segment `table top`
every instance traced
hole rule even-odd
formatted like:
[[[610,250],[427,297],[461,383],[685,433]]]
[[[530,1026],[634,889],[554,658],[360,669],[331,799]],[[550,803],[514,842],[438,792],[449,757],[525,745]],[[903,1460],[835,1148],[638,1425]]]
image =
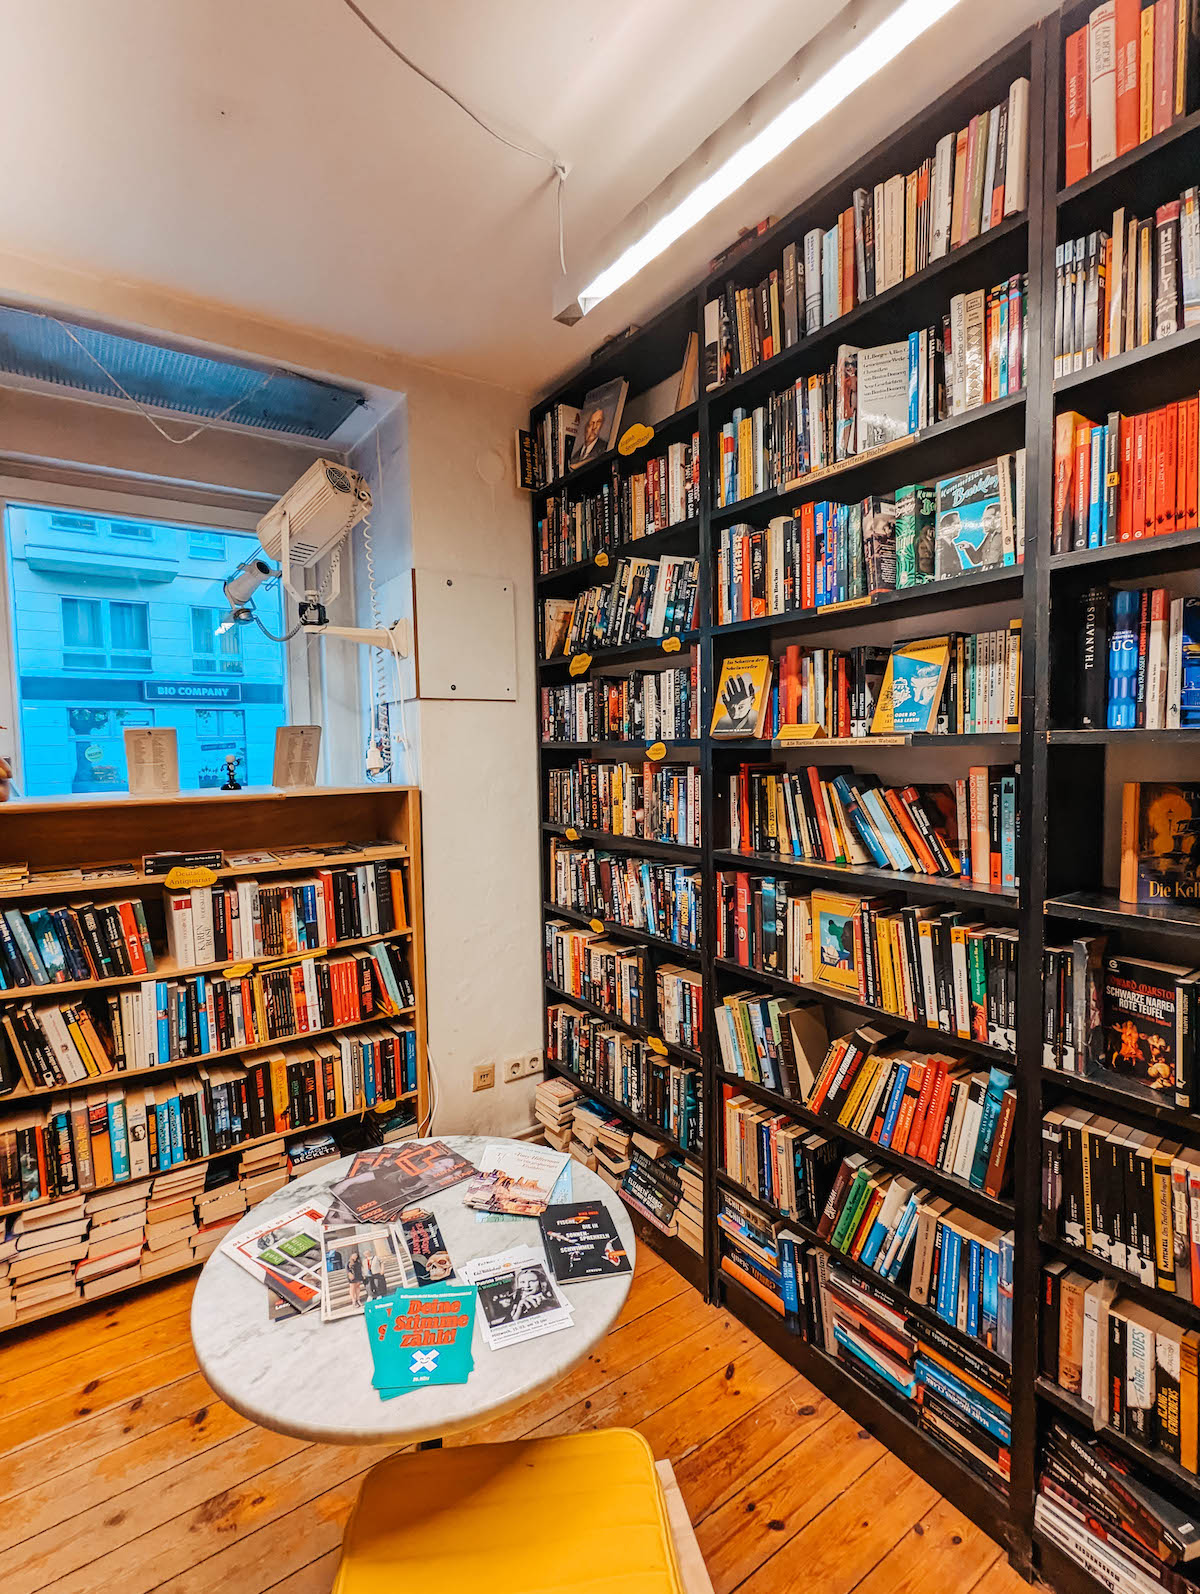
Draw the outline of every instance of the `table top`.
[[[293,1318],[269,1322],[267,1287],[218,1249],[207,1260],[195,1290],[191,1315],[192,1338],[200,1369],[218,1396],[243,1416],[263,1427],[315,1442],[356,1444],[411,1443],[468,1430],[521,1404],[565,1375],[610,1330],[627,1297],[633,1273],[561,1286],[574,1314],[572,1327],[495,1351],[488,1348],[477,1311],[472,1346],[474,1369],[464,1385],[426,1385],[385,1402],[371,1385],[373,1362],[362,1316],[322,1322],[319,1307]],[[455,1266],[520,1245],[541,1246],[537,1218],[479,1218],[463,1204],[466,1181],[421,1199],[420,1205],[434,1212]],[[331,1185],[342,1179],[352,1159],[347,1157],[296,1179],[259,1203],[229,1232],[235,1236],[306,1202],[325,1209]],[[572,1201],[602,1201],[613,1221],[632,1264],[636,1264],[636,1240],[621,1199],[593,1172],[572,1161]],[[488,1144],[503,1143],[499,1137],[434,1136],[476,1164]]]

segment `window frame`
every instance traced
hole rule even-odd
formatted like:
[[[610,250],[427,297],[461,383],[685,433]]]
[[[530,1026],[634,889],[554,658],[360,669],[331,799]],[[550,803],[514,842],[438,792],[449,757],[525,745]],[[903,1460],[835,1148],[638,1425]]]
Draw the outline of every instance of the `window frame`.
[[[259,514],[184,498],[160,497],[40,479],[0,476],[0,561],[3,571],[3,590],[0,594],[0,754],[11,764],[17,793],[25,795],[20,728],[20,700],[12,611],[13,585],[7,533],[7,514],[10,507],[26,507],[105,518],[109,516],[148,520],[187,532],[194,530],[256,534]],[[285,644],[285,700],[287,724],[321,723],[325,675],[321,667],[322,644],[313,645],[307,637],[295,636]],[[336,607],[340,612],[354,590],[353,544],[342,550],[342,598]],[[330,743],[337,740],[336,719],[323,736],[318,778],[327,780],[331,757]],[[283,593],[284,631],[291,631],[297,619],[295,602],[289,594]],[[275,500],[273,494],[261,494],[263,513]],[[354,623],[352,610],[335,616],[342,623]],[[352,742],[359,740],[355,721]]]

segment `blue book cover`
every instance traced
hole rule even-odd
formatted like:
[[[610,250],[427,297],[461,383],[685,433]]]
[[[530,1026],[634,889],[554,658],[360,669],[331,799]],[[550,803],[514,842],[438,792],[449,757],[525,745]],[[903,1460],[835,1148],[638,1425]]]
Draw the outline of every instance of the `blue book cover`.
[[[889,1148],[902,1102],[904,1090],[911,1070],[909,1063],[901,1062],[898,1067],[896,1077],[889,1098],[880,1135],[880,1145]]]
[[[785,1312],[785,1321],[790,1328],[798,1329],[800,1305],[797,1278],[796,1257],[794,1243],[790,1236],[782,1233],[778,1239],[778,1246],[780,1265],[781,1289]]]
[[[1012,1077],[999,1067],[994,1066],[990,1069],[988,1082],[981,1108],[980,1123],[968,1182],[976,1189],[982,1188],[1005,1092],[1013,1085]]]
[[[155,985],[156,1007],[156,1029],[157,1033],[156,1060],[161,1063],[170,1060],[170,1035],[168,1015],[168,1004],[169,996],[167,983],[159,980]]]
[[[200,1048],[200,1053],[206,1055],[211,1051],[207,1006],[207,989],[205,976],[197,975],[195,979],[197,1004],[197,1017]]]
[[[942,1243],[938,1295],[938,1315],[951,1326],[957,1326],[962,1253],[962,1238],[955,1229],[942,1224]]]
[[[863,1246],[859,1259],[863,1266],[873,1267],[889,1231],[877,1216],[866,1241]]]
[[[33,983],[29,970],[13,936],[6,916],[0,912],[0,949],[6,962],[13,985],[26,986]]]
[[[996,1347],[999,1354],[1011,1362],[1012,1355],[1012,1325],[1014,1278],[1014,1248],[1012,1235],[1001,1235],[998,1245],[996,1328]]]
[[[33,938],[23,916],[18,909],[6,910],[4,916],[24,962],[30,973],[33,983],[40,985],[49,984],[50,980]]]
[[[125,1103],[122,1096],[109,1097],[107,1104],[108,1126],[114,1182],[119,1183],[128,1180],[130,1175],[129,1147]]]
[[[832,784],[857,831],[864,846],[879,868],[891,868],[891,863],[846,776],[839,775],[834,777]]]
[[[52,982],[66,980],[68,973],[65,957],[50,919],[49,912],[44,908],[28,910],[27,921],[47,973]]]
[[[837,1342],[853,1360],[859,1361],[877,1375],[911,1400],[916,1394],[916,1379],[901,1381],[896,1377],[891,1368],[873,1354],[864,1342],[850,1335],[841,1323],[835,1321],[834,1334]]]
[[[1009,331],[1009,300],[1007,294],[1002,294],[999,303],[999,326],[998,335],[999,357],[999,397],[1008,396],[1009,386],[1008,361]]]
[[[908,408],[907,431],[912,434],[918,431],[921,423],[918,406],[919,392],[920,346],[920,334],[916,331],[908,333]]]
[[[967,1290],[965,1332],[973,1338],[978,1338],[980,1323],[982,1249],[979,1241],[973,1237],[967,1237]]]
[[[170,1098],[167,1105],[170,1131],[171,1157],[172,1165],[185,1161],[182,1121],[179,1099],[176,1094]]]
[[[1200,599],[1185,596],[1182,607],[1182,663],[1180,701],[1180,728],[1200,728]]]
[[[72,979],[82,981],[90,980],[92,976],[91,969],[72,937],[67,910],[51,908],[48,913],[59,944],[62,948],[68,972]]]
[[[989,1244],[982,1249],[982,1274],[980,1320],[980,1336],[987,1345],[994,1348],[996,1344],[999,1260],[998,1251]]]
[[[404,1291],[365,1304],[364,1315],[374,1366],[372,1385],[386,1401],[423,1385],[465,1383],[473,1370],[472,1344],[477,1294],[473,1286],[431,1286],[422,1290]]]
[[[884,1254],[884,1261],[891,1253],[891,1259],[882,1271],[882,1276],[891,1281],[896,1281],[899,1277],[914,1234],[918,1216],[919,1195],[915,1190],[906,1205],[896,1229],[896,1245],[893,1253],[890,1247]]]
[[[1016,806],[1016,778],[1012,775],[1001,776],[1001,889],[1012,890],[1016,887],[1015,860]]]
[[[364,1037],[360,1037],[363,1064],[364,1096],[367,1107],[373,1107],[377,1099],[375,1064],[375,1043]]]
[[[1105,496],[1105,482],[1104,467],[1106,454],[1105,445],[1106,427],[1097,425],[1092,428],[1090,436],[1090,480],[1088,514],[1087,543],[1088,548],[1096,548],[1102,545],[1101,511]]]
[[[1138,624],[1140,598],[1137,590],[1118,590],[1113,595],[1109,651],[1107,729],[1134,729],[1137,722],[1137,688],[1139,647]]]
[[[165,1102],[156,1104],[154,1108],[157,1126],[158,1163],[160,1171],[169,1168],[173,1162],[171,1143],[170,1115],[167,1104]]]

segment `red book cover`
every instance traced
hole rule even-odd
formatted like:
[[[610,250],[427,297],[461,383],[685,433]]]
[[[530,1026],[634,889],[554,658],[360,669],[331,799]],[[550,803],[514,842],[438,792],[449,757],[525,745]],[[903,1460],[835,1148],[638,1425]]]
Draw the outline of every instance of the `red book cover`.
[[[1172,403],[1164,407],[1162,414],[1160,447],[1156,485],[1156,532],[1160,534],[1172,532],[1175,528],[1176,482],[1178,452],[1179,404]]]
[[[815,505],[810,502],[802,506],[801,515],[802,563],[802,589],[801,604],[804,609],[809,610],[815,608],[816,602],[815,579]]]
[[[753,850],[749,814],[749,766],[744,764],[738,767],[738,806],[740,850],[748,852]]]
[[[1149,419],[1144,412],[1134,417],[1134,457],[1132,511],[1130,537],[1135,540],[1146,536],[1147,423]]]
[[[806,773],[814,801],[822,848],[823,861],[829,862],[836,861],[839,855],[833,836],[819,775],[819,770],[813,766],[807,766]]]
[[[1069,552],[1072,546],[1071,525],[1072,487],[1074,459],[1074,437],[1076,418],[1073,412],[1065,412],[1055,416],[1054,499],[1052,538],[1052,551],[1056,553]]]
[[[914,1063],[907,1082],[890,1144],[893,1150],[904,1154],[907,1145],[920,1092],[923,1090],[925,1074],[930,1070],[920,1063]]]
[[[1074,497],[1072,512],[1073,548],[1086,547],[1089,504],[1091,438],[1092,426],[1083,420],[1075,427]]]
[[[837,705],[838,714],[837,725],[837,733],[840,737],[849,735],[850,727],[848,664],[845,654],[838,656],[837,685],[838,692]]]
[[[920,1160],[932,1166],[939,1146],[950,1099],[952,1082],[947,1066],[943,1063],[938,1063],[939,1076],[931,1101],[919,1150],[917,1154]]]
[[[1200,509],[1198,502],[1198,467],[1200,452],[1200,396],[1195,396],[1186,401],[1185,440],[1186,444],[1184,457],[1185,461],[1186,483],[1183,522],[1184,529],[1192,529],[1197,526]]]
[[[1090,162],[1090,127],[1088,109],[1088,52],[1089,30],[1086,26],[1068,36],[1065,45],[1064,116],[1064,183],[1067,187],[1088,175]]]
[[[784,655],[785,667],[784,722],[790,724],[798,723],[799,701],[800,648],[798,644],[788,645]]]
[[[1188,445],[1187,430],[1190,414],[1190,402],[1182,399],[1175,407],[1177,414],[1175,473],[1174,478],[1175,495],[1174,500],[1173,526],[1167,529],[1181,530],[1189,524],[1186,514],[1187,496],[1187,461]]]
[[[931,850],[921,835],[908,810],[900,792],[889,788],[881,790],[881,798],[901,833],[918,860],[924,872],[930,875],[936,875],[942,872]]]
[[[991,875],[989,809],[989,769],[985,766],[972,766],[968,772],[968,796],[971,872],[972,881],[978,885],[989,885]]]
[[[134,974],[147,973],[147,966],[136,919],[131,902],[122,900],[117,906],[130,961],[131,969]]]
[[[325,945],[334,945],[337,939],[334,903],[333,871],[329,869],[317,870],[317,876],[322,886]]]
[[[1144,516],[1144,536],[1149,537],[1155,535],[1157,528],[1157,504],[1159,472],[1161,468],[1162,432],[1163,410],[1153,410],[1147,416],[1146,466],[1146,496]]]
[[[876,1188],[868,1200],[867,1205],[855,1230],[854,1237],[844,1248],[847,1254],[854,1260],[858,1259],[884,1200],[884,1192],[882,1188]]]
[[[934,1060],[925,1066],[923,1080],[907,1138],[906,1154],[914,1158],[918,1157],[923,1140],[930,1105],[941,1077],[942,1066],[938,1061]]]
[[[1154,52],[1152,134],[1157,135],[1167,130],[1173,120],[1175,92],[1174,77],[1175,53],[1175,0],[1154,0]]]
[[[1118,155],[1125,154],[1139,143],[1139,74],[1140,0],[1115,0],[1116,90],[1116,150]]]
[[[1118,541],[1130,540],[1132,533],[1134,473],[1134,429],[1133,418],[1122,415],[1120,422],[1119,444],[1120,478],[1118,520]]]

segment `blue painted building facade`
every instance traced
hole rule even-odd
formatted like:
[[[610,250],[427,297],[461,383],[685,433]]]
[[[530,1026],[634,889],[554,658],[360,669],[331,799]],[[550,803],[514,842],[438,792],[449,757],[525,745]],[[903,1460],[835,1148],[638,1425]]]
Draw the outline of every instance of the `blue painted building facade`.
[[[239,756],[238,778],[244,785],[271,783],[275,728],[288,720],[284,648],[251,624],[216,634],[227,607],[221,585],[237,564],[258,546],[251,535],[77,512],[12,505],[7,514],[8,573],[25,792],[28,796],[126,789],[123,728],[140,725],[170,726],[176,729],[181,789],[223,785],[228,753]],[[282,633],[279,585],[258,594],[257,609],[270,631]]]

